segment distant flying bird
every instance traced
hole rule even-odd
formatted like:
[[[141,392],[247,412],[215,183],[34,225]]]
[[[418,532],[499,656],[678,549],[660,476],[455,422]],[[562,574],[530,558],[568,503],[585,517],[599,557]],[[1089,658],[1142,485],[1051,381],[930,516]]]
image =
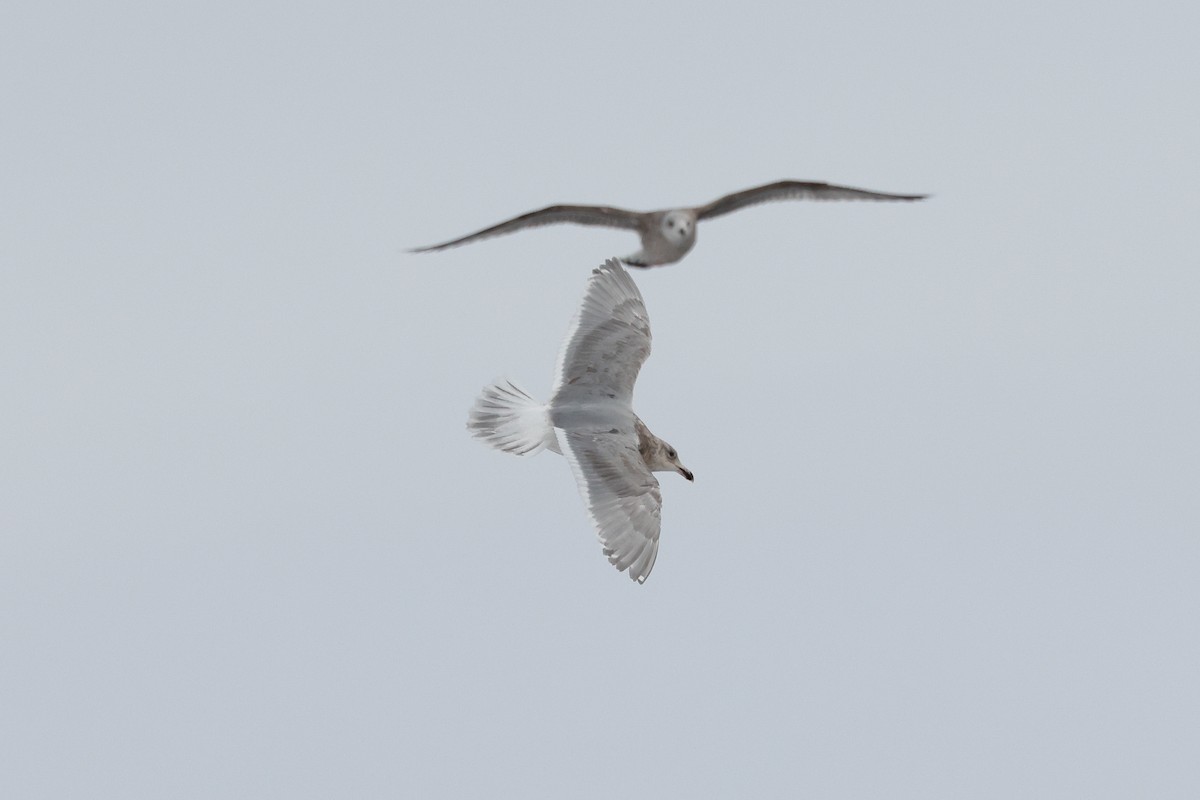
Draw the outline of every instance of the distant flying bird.
[[[545,449],[564,455],[570,465],[608,561],[638,583],[644,582],[654,565],[658,550],[662,500],[654,471],[674,471],[691,481],[694,475],[681,464],[675,448],[653,434],[631,409],[634,382],[652,347],[649,321],[641,294],[618,260],[610,259],[592,272],[582,303],[566,336],[555,372],[555,386],[549,403],[542,405],[509,379],[487,386],[471,408],[467,427],[471,434],[497,449],[519,455],[530,455]]]
[[[641,239],[642,250],[623,259],[629,266],[646,267],[675,263],[690,251],[695,244],[697,223],[756,204],[780,200],[843,200],[912,201],[924,199],[927,195],[890,194],[818,182],[784,180],[729,194],[703,206],[644,212],[637,212],[609,206],[574,205],[554,205],[524,214],[472,234],[439,244],[415,249],[409,252],[426,252],[439,250],[527,228],[559,223],[569,223],[630,229],[636,231]]]

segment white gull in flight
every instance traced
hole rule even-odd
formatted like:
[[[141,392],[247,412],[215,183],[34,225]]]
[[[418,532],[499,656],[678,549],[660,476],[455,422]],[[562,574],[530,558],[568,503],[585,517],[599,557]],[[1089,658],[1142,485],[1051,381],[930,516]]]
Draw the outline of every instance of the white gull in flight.
[[[472,435],[501,451],[527,456],[546,449],[566,456],[609,562],[639,583],[644,582],[654,565],[658,551],[662,497],[654,471],[674,471],[691,481],[694,475],[681,464],[675,448],[653,434],[631,409],[633,389],[640,368],[652,349],[648,316],[639,289],[617,259],[610,259],[592,272],[586,291],[560,353],[550,402],[541,404],[510,380],[502,380],[486,387],[471,409],[467,426]]]
[[[623,259],[629,266],[648,267],[677,262],[692,249],[696,240],[696,227],[699,221],[716,217],[756,204],[780,200],[841,200],[912,201],[924,199],[926,194],[891,194],[819,182],[784,180],[729,194],[702,206],[639,212],[608,206],[580,205],[554,205],[524,214],[468,235],[439,244],[415,249],[409,252],[426,252],[439,250],[527,228],[559,223],[568,223],[629,229],[638,233],[642,246],[641,250]]]

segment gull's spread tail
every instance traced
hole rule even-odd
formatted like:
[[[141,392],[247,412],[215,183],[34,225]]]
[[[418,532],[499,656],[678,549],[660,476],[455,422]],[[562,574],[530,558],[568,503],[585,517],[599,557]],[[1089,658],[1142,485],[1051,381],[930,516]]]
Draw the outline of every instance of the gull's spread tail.
[[[497,449],[518,455],[532,455],[546,448],[557,449],[554,430],[550,423],[545,405],[539,403],[511,380],[503,379],[485,387],[470,411],[467,426],[471,434]]]

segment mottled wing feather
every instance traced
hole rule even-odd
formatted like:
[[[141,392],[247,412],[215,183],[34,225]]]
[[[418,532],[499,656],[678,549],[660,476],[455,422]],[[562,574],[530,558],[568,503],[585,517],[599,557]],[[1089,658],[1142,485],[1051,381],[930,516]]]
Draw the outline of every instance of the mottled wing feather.
[[[651,351],[650,324],[641,294],[630,276],[617,259],[611,259],[593,271],[583,299],[570,328],[559,357],[551,406],[612,400],[628,408],[632,402],[633,387],[641,367]]]
[[[615,432],[578,430],[566,431],[560,428],[555,430],[561,451],[569,462],[606,557],[620,571],[628,571],[629,577],[639,583],[645,582],[656,560],[660,534],[662,500],[658,482],[647,467],[639,451],[636,434],[630,429]]]
[[[823,200],[827,201],[844,200],[911,201],[923,199],[928,195],[891,194],[819,182],[785,180],[729,194],[703,206],[693,209],[700,220],[706,219],[733,212],[751,205],[780,200]]]
[[[528,228],[561,223],[570,223],[638,230],[641,214],[614,207],[581,205],[555,205],[530,212],[462,237],[438,244],[414,249],[409,252],[426,252],[439,250],[481,239],[509,233]]]

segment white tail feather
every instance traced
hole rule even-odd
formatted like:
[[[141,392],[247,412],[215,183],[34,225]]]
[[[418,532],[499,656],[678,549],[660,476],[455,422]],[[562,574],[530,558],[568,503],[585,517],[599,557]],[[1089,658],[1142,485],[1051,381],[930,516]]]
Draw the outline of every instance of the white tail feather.
[[[554,447],[556,443],[553,429],[547,415],[546,407],[535,400],[525,391],[510,380],[504,379],[487,386],[477,399],[469,414],[467,426],[470,433],[496,449],[519,455],[532,455],[547,447]]]

